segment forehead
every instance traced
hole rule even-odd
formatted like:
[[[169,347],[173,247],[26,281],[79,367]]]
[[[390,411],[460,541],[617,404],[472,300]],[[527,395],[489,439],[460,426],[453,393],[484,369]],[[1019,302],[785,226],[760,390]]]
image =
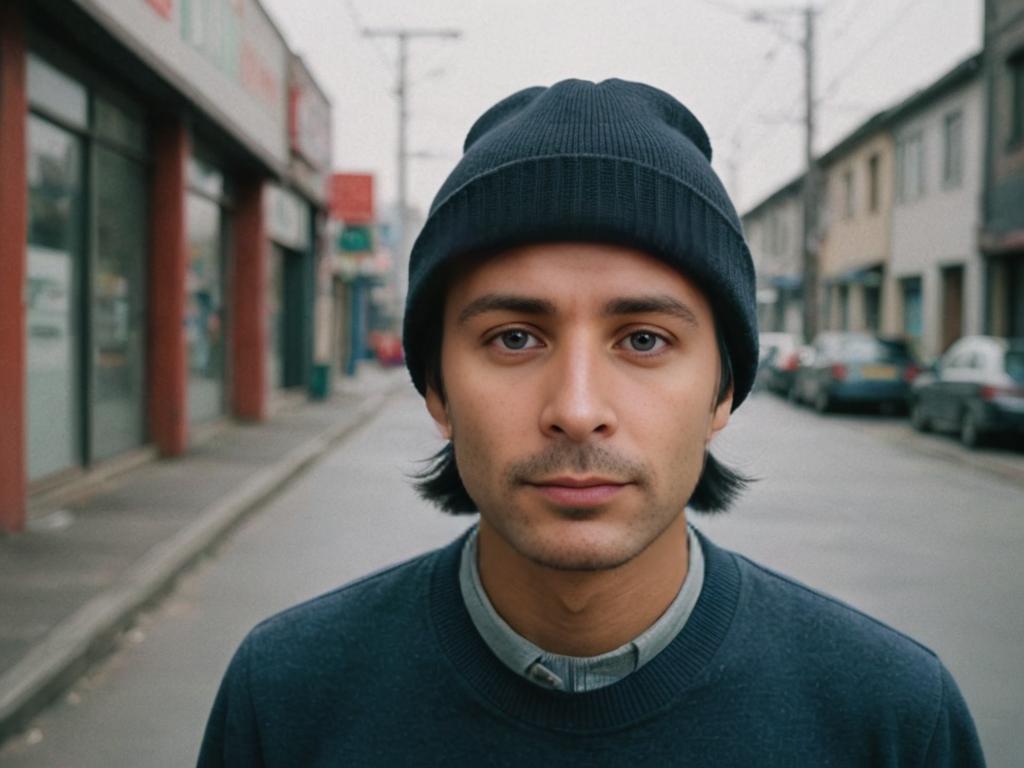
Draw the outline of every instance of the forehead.
[[[710,307],[704,294],[692,280],[657,258],[634,248],[610,244],[578,243],[541,243],[512,248],[480,258],[467,257],[450,273],[446,309],[453,310],[483,294],[498,292],[511,292],[541,297],[555,303],[602,303],[612,297],[655,293],[673,295],[685,302],[696,312],[710,314]]]

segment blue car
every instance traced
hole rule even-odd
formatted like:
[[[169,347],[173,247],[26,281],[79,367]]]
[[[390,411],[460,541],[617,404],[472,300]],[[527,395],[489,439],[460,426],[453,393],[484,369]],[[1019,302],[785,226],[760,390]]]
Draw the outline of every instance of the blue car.
[[[797,373],[794,396],[797,401],[812,404],[817,411],[824,413],[840,405],[865,404],[879,407],[884,410],[905,410],[909,399],[911,383],[921,370],[906,341],[896,339],[884,339],[866,333],[829,331],[818,335],[805,356]]]

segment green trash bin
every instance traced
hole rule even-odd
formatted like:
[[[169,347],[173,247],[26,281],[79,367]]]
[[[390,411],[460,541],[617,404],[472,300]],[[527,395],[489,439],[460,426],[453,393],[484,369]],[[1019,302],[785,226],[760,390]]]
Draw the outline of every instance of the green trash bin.
[[[313,364],[310,386],[310,395],[313,400],[322,400],[326,398],[328,394],[330,377],[330,366],[327,364]]]

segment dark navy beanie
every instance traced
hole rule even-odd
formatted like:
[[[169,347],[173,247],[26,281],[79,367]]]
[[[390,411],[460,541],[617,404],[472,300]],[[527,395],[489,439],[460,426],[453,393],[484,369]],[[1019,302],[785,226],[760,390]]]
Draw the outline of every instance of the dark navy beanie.
[[[466,137],[463,156],[437,195],[411,253],[403,339],[406,362],[417,390],[425,394],[426,341],[438,342],[444,298],[445,266],[454,258],[538,242],[579,241],[611,243],[638,248],[676,268],[704,290],[728,349],[734,375],[734,410],[751,390],[757,366],[758,348],[754,268],[735,209],[711,165],[711,146],[703,126],[688,109],[667,93],[644,84],[613,79],[598,83],[576,80],[522,90],[497,103],[478,119]]]

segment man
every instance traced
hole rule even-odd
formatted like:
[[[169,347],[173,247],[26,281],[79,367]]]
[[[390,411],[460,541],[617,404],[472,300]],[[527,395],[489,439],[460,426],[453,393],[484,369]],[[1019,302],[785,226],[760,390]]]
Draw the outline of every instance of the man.
[[[404,341],[411,377],[448,443],[421,481],[421,492],[450,512],[479,511],[479,525],[448,547],[378,573],[272,618],[253,630],[232,661],[213,708],[199,760],[205,766],[461,765],[974,766],[984,764],[970,715],[952,678],[930,650],[862,614],[718,547],[688,526],[685,509],[723,510],[745,481],[709,456],[709,443],[750,391],[757,359],[753,268],[735,211],[710,166],[711,148],[701,123],[673,97],[645,85],[612,80],[596,84],[576,80],[520,92],[491,107],[469,131],[463,158],[440,191],[412,253]]]

